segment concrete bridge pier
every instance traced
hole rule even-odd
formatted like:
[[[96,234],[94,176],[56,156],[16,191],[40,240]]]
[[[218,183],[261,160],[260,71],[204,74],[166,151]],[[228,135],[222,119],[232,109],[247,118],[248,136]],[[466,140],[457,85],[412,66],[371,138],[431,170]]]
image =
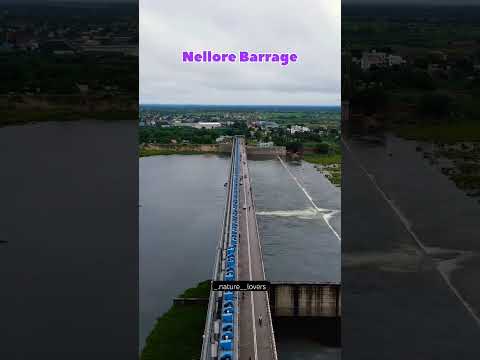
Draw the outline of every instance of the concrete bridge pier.
[[[339,284],[294,283],[272,282],[270,288],[270,308],[274,317],[326,317],[341,318],[341,289]]]

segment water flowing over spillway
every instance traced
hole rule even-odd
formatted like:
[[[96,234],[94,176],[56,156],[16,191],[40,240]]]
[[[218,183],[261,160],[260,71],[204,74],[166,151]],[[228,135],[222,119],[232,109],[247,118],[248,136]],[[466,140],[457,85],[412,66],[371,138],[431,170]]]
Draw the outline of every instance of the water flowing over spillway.
[[[333,185],[309,163],[291,163],[279,158],[267,160],[249,160],[253,186],[257,207],[257,215],[264,252],[264,258],[267,278],[272,281],[303,281],[340,283],[341,250],[341,218],[340,205],[341,191]]]

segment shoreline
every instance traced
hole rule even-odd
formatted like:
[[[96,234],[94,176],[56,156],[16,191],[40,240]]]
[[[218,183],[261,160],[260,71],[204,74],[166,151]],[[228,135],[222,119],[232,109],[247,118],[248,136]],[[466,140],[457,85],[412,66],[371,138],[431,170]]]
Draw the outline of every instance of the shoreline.
[[[171,155],[196,155],[215,154],[219,154],[219,152],[211,151],[181,151],[162,149],[139,149],[139,156],[140,158],[145,157],[155,156],[166,155],[166,156]]]
[[[303,159],[304,161],[314,165],[315,168],[327,178],[333,185],[337,187],[341,187],[341,183],[342,175],[341,168],[342,154],[304,154]]]
[[[143,157],[161,155],[190,155],[213,154],[220,154],[225,153],[224,148],[224,144],[167,144],[145,143],[140,143],[138,149],[138,153],[139,157]]]
[[[27,110],[29,111],[18,110],[14,111],[10,110],[1,111],[0,127],[10,126],[35,124],[49,122],[91,121],[93,120],[106,121],[133,121],[138,116],[134,111],[126,110],[76,111],[72,111],[68,109],[59,109],[35,110]]]
[[[186,289],[179,297],[174,299],[173,304],[166,312],[159,316],[152,330],[146,339],[144,347],[141,351],[140,360],[164,359],[181,360],[186,359],[199,358],[201,352],[205,322],[207,312],[208,304],[202,303],[202,299],[208,300],[210,293],[210,280],[206,280],[197,284],[196,287]]]

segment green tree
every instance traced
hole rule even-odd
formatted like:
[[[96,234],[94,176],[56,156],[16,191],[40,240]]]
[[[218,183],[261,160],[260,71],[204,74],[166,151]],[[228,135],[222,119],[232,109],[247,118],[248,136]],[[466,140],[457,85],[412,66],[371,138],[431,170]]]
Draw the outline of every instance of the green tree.
[[[304,147],[302,143],[298,142],[291,142],[286,145],[286,149],[288,152],[295,153],[303,153]]]
[[[330,147],[328,143],[326,143],[322,142],[322,143],[317,144],[314,149],[314,152],[322,154],[326,154],[329,153],[330,149]]]
[[[451,113],[453,109],[453,100],[450,96],[446,94],[436,93],[429,93],[420,97],[418,104],[418,109],[421,114],[431,118],[442,119],[448,117]]]

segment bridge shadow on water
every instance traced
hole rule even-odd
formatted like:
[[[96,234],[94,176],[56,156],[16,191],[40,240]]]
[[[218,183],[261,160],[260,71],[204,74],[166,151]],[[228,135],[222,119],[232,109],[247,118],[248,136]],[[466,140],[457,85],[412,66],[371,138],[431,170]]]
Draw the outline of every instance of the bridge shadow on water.
[[[301,318],[279,317],[274,317],[273,320],[276,342],[280,344],[297,340],[307,341],[322,346],[334,348],[341,348],[341,318],[328,318],[324,317],[320,318]]]

